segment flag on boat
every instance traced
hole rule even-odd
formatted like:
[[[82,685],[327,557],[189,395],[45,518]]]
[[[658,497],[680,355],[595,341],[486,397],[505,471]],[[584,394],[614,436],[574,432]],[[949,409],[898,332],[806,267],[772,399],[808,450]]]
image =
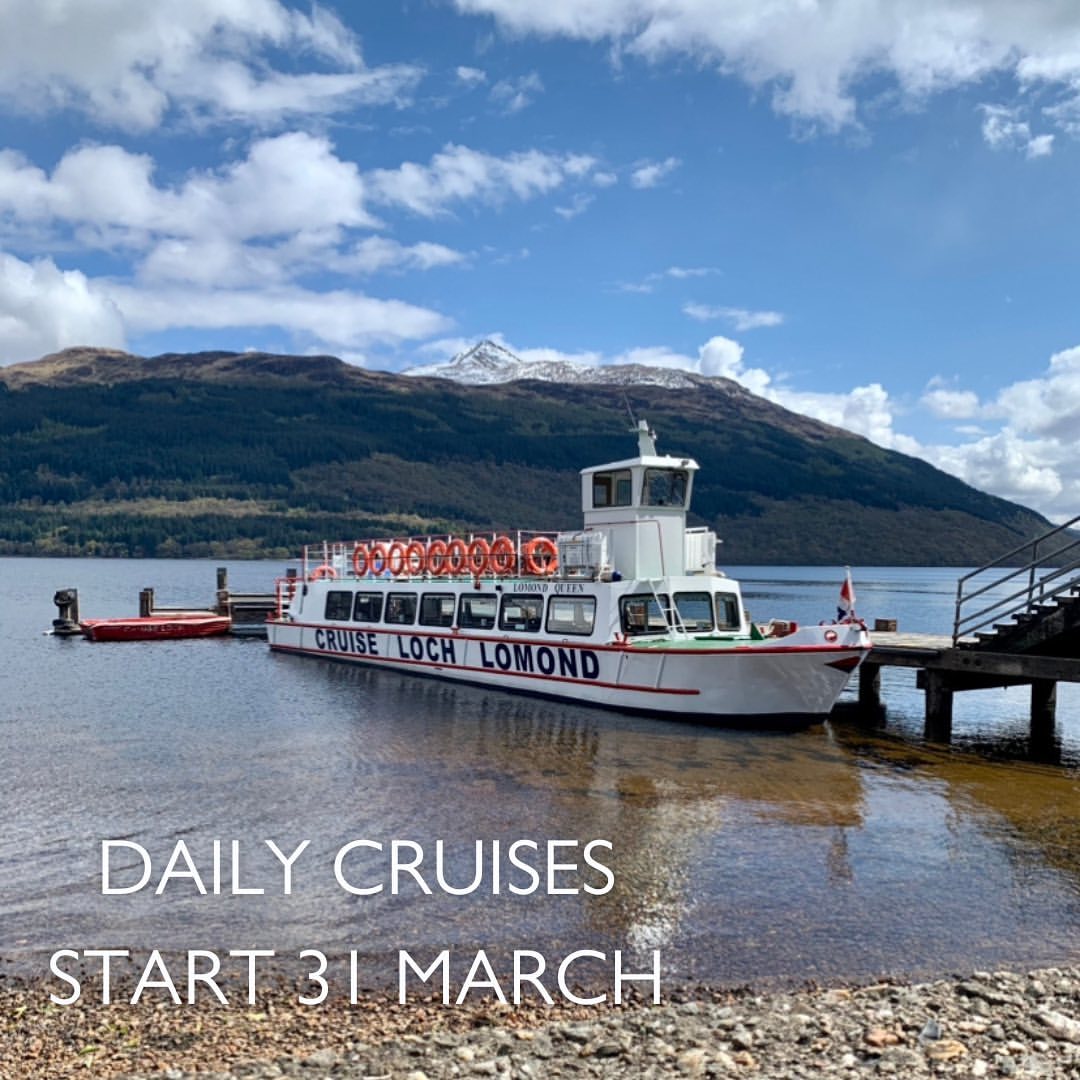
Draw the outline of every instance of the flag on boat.
[[[840,589],[840,599],[838,607],[838,621],[852,621],[855,617],[855,592],[852,581],[850,567],[845,567],[845,578]]]

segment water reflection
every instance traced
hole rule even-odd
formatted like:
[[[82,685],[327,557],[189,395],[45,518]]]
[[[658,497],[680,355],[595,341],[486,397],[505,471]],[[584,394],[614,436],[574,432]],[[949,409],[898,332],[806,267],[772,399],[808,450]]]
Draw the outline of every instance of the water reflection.
[[[259,642],[192,642],[112,648],[42,638],[25,605],[9,604],[13,617],[0,631],[15,679],[0,730],[12,784],[0,790],[0,951],[33,962],[58,947],[187,947],[359,948],[375,957],[402,948],[536,948],[554,954],[570,948],[661,948],[669,976],[727,982],[934,973],[1007,963],[1031,965],[1076,959],[1080,917],[1080,774],[1071,767],[999,762],[963,749],[928,746],[921,739],[921,696],[912,687],[886,685],[887,727],[872,731],[843,720],[794,734],[757,734],[636,718],[326,662],[272,654]],[[606,896],[493,894],[490,883],[468,896],[425,895],[417,889],[350,897],[333,880],[333,858],[340,846],[361,837],[446,844],[448,881],[471,879],[475,843],[608,839],[616,885]],[[265,896],[200,896],[182,888],[162,896],[102,897],[97,847],[103,837],[137,838],[162,861],[181,837],[203,859],[214,837],[242,842],[245,879],[268,885]],[[111,590],[162,582],[163,566],[179,577],[167,596],[197,594],[198,564],[161,564],[152,575],[128,566],[80,564],[77,575],[30,562],[7,587],[48,601],[56,584],[83,583],[97,569]],[[990,731],[1003,748],[1026,731],[1022,700],[979,693],[958,696],[955,732]],[[309,837],[294,896],[282,897],[270,887],[281,870],[264,845],[267,836],[285,846]],[[808,591],[807,608],[829,602],[839,584],[800,570],[778,592]],[[1057,742],[1066,763],[1077,760],[1078,733],[1065,707]],[[940,589],[913,577],[908,592]],[[376,874],[378,860],[356,867]]]

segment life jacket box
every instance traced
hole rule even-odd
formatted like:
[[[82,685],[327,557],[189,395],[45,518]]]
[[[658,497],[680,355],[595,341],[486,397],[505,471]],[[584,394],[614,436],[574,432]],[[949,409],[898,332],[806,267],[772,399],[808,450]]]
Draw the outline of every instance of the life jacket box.
[[[715,532],[706,528],[686,529],[685,536],[685,569],[687,574],[708,573],[715,570],[717,537]]]
[[[557,539],[560,575],[568,577],[596,578],[608,563],[607,534],[599,531],[559,532]]]

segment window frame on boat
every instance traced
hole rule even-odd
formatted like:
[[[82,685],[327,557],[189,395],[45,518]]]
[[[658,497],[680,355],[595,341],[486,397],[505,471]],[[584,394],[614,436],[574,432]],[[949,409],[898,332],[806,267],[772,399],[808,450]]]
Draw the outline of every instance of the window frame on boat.
[[[628,507],[633,505],[633,482],[632,471],[628,468],[603,472],[594,473],[592,477],[592,508]],[[602,492],[603,498],[597,498]]]
[[[387,599],[384,610],[384,623],[390,625],[415,625],[418,606],[418,594],[414,592],[405,593],[391,592],[387,594]],[[411,607],[407,618],[391,618],[391,609],[399,604],[407,605],[411,600]]]
[[[630,594],[620,598],[619,603],[620,624],[622,632],[627,636],[638,636],[657,633],[669,633],[671,625],[670,613],[671,607],[670,595],[666,593],[657,594],[651,593]],[[627,609],[631,604],[645,602],[644,622],[640,625],[631,624],[628,618]],[[653,627],[649,606],[652,605],[663,622],[661,626]]]
[[[742,618],[738,598],[734,593],[726,592],[715,593],[714,610],[717,629],[723,631],[739,631],[742,627]],[[725,608],[724,617],[721,616],[721,602]]]
[[[676,624],[689,633],[707,633],[713,630],[715,626],[713,595],[704,590],[674,592],[674,608],[677,618]],[[692,599],[703,605],[707,620],[703,624],[700,618],[695,620],[693,626],[688,622],[687,617],[680,605],[680,601],[686,602]]]
[[[644,471],[641,502],[641,506],[668,507],[686,507],[689,487],[689,471],[685,469],[658,467],[647,467]]]
[[[544,624],[544,598],[542,594],[531,592],[511,592],[503,594],[500,602],[498,625],[501,631],[532,633],[540,632]],[[522,610],[535,607],[536,613],[513,616],[508,615],[511,605],[515,605]]]
[[[491,592],[462,592],[458,599],[457,625],[459,629],[488,630],[494,629],[498,615],[498,594]],[[472,613],[472,605],[476,600],[491,604],[492,611],[490,616],[477,616]],[[468,601],[468,609],[465,602]]]
[[[418,621],[419,625],[445,628],[453,626],[457,604],[457,595],[451,592],[440,592],[436,593],[422,593],[420,600]],[[434,612],[427,610],[431,605],[438,603],[438,609]],[[450,609],[445,609],[448,600]]]
[[[594,631],[596,614],[597,600],[595,596],[574,594],[576,595],[554,595],[549,598],[545,628],[547,633],[555,635],[591,636]],[[568,619],[560,619],[556,613],[560,607],[574,605],[574,614]],[[579,605],[583,611],[588,610],[588,618],[579,619],[576,610]],[[587,620],[588,626],[587,630],[582,628]]]
[[[356,591],[354,599],[352,613],[352,621],[363,623],[379,623],[382,619],[384,604],[384,593],[372,591]],[[373,612],[370,608],[368,614],[361,614],[361,608],[364,603],[373,604]]]
[[[353,590],[329,590],[326,594],[324,606],[324,618],[328,621],[350,621],[353,608]]]

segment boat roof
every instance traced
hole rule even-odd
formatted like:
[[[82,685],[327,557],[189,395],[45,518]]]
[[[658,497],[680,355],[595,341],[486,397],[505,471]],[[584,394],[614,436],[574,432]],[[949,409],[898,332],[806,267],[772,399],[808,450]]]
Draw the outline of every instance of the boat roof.
[[[639,466],[661,468],[680,468],[690,470],[696,470],[700,467],[692,458],[667,455],[641,455],[636,457],[615,462],[590,467],[580,470],[580,474],[584,476],[596,472],[630,468],[634,466]]]

